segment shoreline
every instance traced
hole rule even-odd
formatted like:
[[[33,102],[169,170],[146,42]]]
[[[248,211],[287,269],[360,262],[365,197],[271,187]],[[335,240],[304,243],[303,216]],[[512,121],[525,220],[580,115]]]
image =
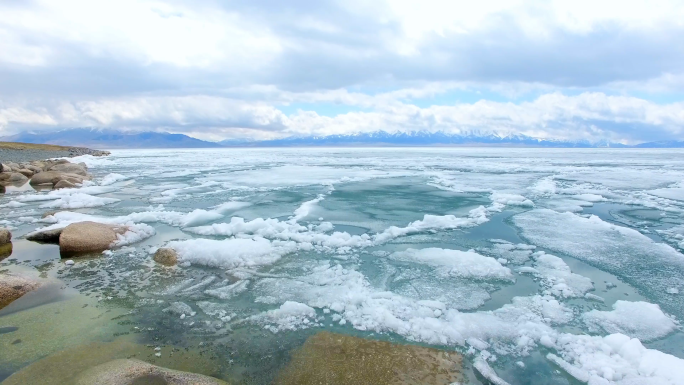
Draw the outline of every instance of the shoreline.
[[[75,147],[24,143],[12,142],[0,142],[0,162],[5,163],[11,162],[18,163],[58,158],[70,158],[83,155],[104,156],[110,155],[110,152],[82,147]]]

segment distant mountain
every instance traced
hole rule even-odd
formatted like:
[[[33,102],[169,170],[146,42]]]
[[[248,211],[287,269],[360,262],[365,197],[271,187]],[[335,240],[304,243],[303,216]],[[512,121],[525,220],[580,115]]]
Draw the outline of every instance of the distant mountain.
[[[202,148],[221,147],[218,143],[204,141],[181,134],[175,134],[154,132],[132,133],[127,133],[111,129],[103,130],[84,128],[78,128],[53,132],[25,133],[0,138],[1,141],[6,141],[41,144],[51,144],[69,146],[79,146],[104,149],[123,148]]]
[[[640,148],[684,148],[684,141],[658,141],[652,142],[642,143],[631,147]]]
[[[292,146],[437,146],[441,145],[448,146],[505,146],[538,147],[585,148],[608,147],[629,147],[619,143],[601,142],[548,140],[534,138],[523,135],[498,136],[492,134],[484,135],[470,134],[464,135],[439,132],[429,132],[421,131],[405,133],[390,133],[383,131],[348,135],[336,135],[316,137],[293,137],[275,140],[259,141],[240,141],[226,140],[219,143],[225,146],[285,147]]]
[[[217,143],[205,141],[185,135],[159,132],[127,133],[112,129],[77,128],[54,132],[34,133],[24,133],[0,138],[0,141],[77,146],[104,149],[127,148],[206,148],[229,147],[301,147],[330,146],[335,147],[370,146],[476,146],[525,147],[567,148],[684,148],[684,141],[666,141],[650,142],[631,146],[605,141],[598,142],[539,139],[523,135],[502,135],[473,133],[467,134],[450,134],[442,132],[419,131],[404,133],[390,133],[383,131],[345,135],[291,137],[282,139],[261,141],[249,140],[225,140]]]

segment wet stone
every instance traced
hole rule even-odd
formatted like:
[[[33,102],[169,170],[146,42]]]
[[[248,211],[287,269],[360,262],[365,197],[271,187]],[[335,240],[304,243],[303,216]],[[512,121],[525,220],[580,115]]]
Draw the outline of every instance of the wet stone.
[[[294,352],[290,364],[280,372],[275,382],[280,385],[315,384],[445,384],[457,383],[463,380],[461,368],[463,358],[459,353],[412,345],[402,345],[327,332],[321,332],[309,338],[301,348]]]

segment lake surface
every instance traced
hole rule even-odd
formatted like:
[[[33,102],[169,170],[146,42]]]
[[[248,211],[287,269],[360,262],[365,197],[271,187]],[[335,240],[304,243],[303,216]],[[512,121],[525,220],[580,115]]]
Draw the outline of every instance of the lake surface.
[[[146,348],[142,358],[153,363],[208,374],[236,383],[264,384],[272,382],[307,338],[322,330],[402,344],[415,344],[463,353],[467,383],[554,384],[605,383],[684,384],[684,338],[679,322],[684,314],[684,150],[437,148],[321,149],[115,150],[109,158],[75,157],[88,164],[95,179],[80,189],[36,192],[29,188],[9,188],[0,198],[0,225],[13,229],[13,254],[0,261],[0,269],[52,279],[54,285],[19,300],[0,312],[0,380],[43,357],[88,343],[118,343],[122,338]],[[60,226],[84,220],[123,224],[131,229],[115,249],[99,257],[75,258],[71,267],[60,258],[58,246],[27,242],[21,236],[44,226]],[[166,245],[179,251],[180,266],[164,268],[152,260],[153,252]],[[188,369],[182,363],[199,356],[205,357]],[[59,213],[42,218],[47,210]]]

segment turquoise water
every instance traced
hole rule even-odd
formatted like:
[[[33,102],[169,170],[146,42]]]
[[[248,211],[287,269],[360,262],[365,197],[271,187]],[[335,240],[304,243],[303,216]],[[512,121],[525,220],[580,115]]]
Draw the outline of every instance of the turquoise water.
[[[15,240],[12,255],[0,261],[0,270],[18,271],[54,280],[59,289],[19,301],[0,312],[0,343],[12,343],[22,326],[7,323],[22,312],[37,311],[51,303],[79,301],[103,315],[80,321],[80,327],[98,331],[79,338],[65,336],[60,343],[32,352],[7,350],[0,358],[0,378],[58,350],[90,341],[108,341],[125,336],[143,345],[201,349],[219,366],[212,374],[237,383],[270,383],[305,339],[321,330],[458,351],[465,355],[465,371],[471,384],[488,381],[471,366],[481,356],[509,384],[581,384],[572,374],[546,357],[552,352],[585,371],[561,346],[545,346],[543,335],[606,336],[617,332],[609,326],[591,328],[582,315],[593,310],[609,312],[617,301],[657,304],[673,320],[673,327],[654,338],[644,338],[641,331],[622,328],[621,332],[640,339],[644,346],[684,359],[683,335],[677,322],[683,318],[681,295],[664,289],[684,289],[678,257],[684,261],[677,226],[684,224],[684,199],[673,199],[684,184],[684,161],[679,151],[488,149],[298,149],[114,151],[108,158],[82,157],[95,177],[92,185],[69,192],[8,191],[0,200],[3,225],[12,227]],[[147,236],[100,256],[76,259],[72,267],[60,259],[58,246],[28,242],[21,237],[39,227],[77,220],[109,220],[138,227]],[[662,273],[666,288],[633,280],[634,271],[607,268],[600,255],[613,240],[611,225],[636,231],[620,237],[631,266],[639,266],[639,251],[668,244],[667,248],[647,257],[665,259],[672,267]],[[552,291],[549,281],[558,284],[558,271],[524,270],[540,266],[541,251],[559,257],[576,276],[566,283],[576,294],[565,295]],[[171,242],[181,251],[181,266],[166,269],[152,262],[152,251]],[[591,259],[577,252],[561,235],[566,231],[600,254]],[[538,228],[523,217],[538,214],[550,218]],[[582,230],[588,215],[596,215],[595,230]],[[529,235],[551,230],[552,244]],[[47,210],[63,210],[54,217],[40,218]],[[215,241],[207,244],[191,243],[199,238]],[[589,278],[591,290],[579,287]],[[293,310],[284,305],[289,302],[300,306]],[[250,225],[236,225],[239,218]],[[101,198],[116,199],[105,204]]]

